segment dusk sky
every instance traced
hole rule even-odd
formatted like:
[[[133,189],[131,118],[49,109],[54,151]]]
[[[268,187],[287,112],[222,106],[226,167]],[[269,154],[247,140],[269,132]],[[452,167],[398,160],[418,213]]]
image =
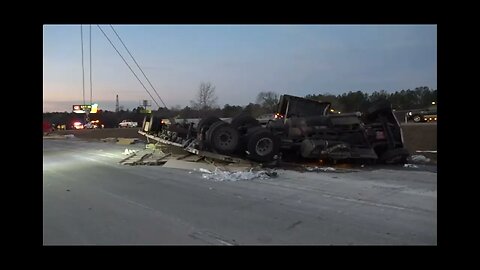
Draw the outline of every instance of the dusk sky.
[[[257,94],[262,91],[271,91],[301,96],[328,92],[334,94],[360,90],[367,92],[383,90],[390,92],[422,86],[437,89],[437,25],[113,25],[168,107],[189,105],[195,97],[201,82],[210,82],[215,85],[219,105],[246,105],[250,102],[254,102]],[[72,111],[72,104],[83,104],[80,29],[80,25],[43,25],[43,101],[44,111]],[[138,106],[141,99],[152,100],[95,24],[92,26],[92,64],[93,102],[98,103],[100,109],[115,110],[115,94],[119,95],[120,104],[129,109]],[[100,25],[134,70],[154,97],[157,97],[108,25]],[[84,25],[85,97],[88,103],[90,99],[89,58],[89,25]]]

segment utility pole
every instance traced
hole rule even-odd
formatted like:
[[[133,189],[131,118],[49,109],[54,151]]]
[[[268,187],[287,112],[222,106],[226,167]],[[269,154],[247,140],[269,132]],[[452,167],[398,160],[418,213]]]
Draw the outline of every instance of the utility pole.
[[[147,107],[151,105],[148,103],[148,100],[143,100],[142,105],[145,110],[147,110]]]
[[[119,102],[118,93],[116,96],[116,103],[115,112],[119,112]]]

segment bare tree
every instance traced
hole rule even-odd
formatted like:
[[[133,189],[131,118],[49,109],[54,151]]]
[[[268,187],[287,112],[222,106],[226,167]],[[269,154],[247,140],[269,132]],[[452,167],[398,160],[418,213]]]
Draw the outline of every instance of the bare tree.
[[[217,97],[215,93],[215,86],[213,85],[209,82],[205,83],[206,82],[202,82],[200,85],[198,93],[196,99],[191,101],[191,105],[194,109],[201,110],[211,109],[216,106]]]
[[[257,96],[256,103],[259,104],[269,112],[273,113],[276,109],[279,101],[279,97],[277,93],[271,91],[268,91],[264,92],[260,92]]]

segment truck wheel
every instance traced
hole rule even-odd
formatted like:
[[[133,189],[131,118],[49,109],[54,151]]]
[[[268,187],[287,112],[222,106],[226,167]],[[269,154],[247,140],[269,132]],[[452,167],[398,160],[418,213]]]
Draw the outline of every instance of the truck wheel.
[[[203,128],[205,132],[213,123],[220,121],[221,121],[218,117],[212,116],[204,118],[198,123],[197,130],[199,133],[202,129]]]
[[[248,136],[247,151],[247,157],[255,161],[264,162],[273,160],[274,156],[277,155],[280,149],[280,141],[279,137],[274,135],[267,129],[262,128],[256,130],[250,135]]]
[[[419,115],[414,115],[412,118],[415,123],[418,123],[422,121],[422,117]]]
[[[258,120],[249,115],[241,114],[243,115],[239,115],[233,118],[231,122],[231,126],[237,129],[243,129],[252,127],[256,126],[260,126],[260,124]]]
[[[403,148],[395,148],[397,149],[392,149],[385,152],[379,157],[379,161],[386,164],[405,164],[409,155],[409,153],[407,149]]]
[[[209,126],[208,130],[205,132],[204,141],[208,142],[207,143],[207,145],[211,145],[211,136],[214,129],[216,129],[216,127],[227,123],[221,120],[216,122],[215,122]]]
[[[224,154],[230,154],[236,151],[239,143],[239,135],[238,131],[229,124],[222,121],[219,121],[210,126],[209,130],[208,130],[206,135],[207,141],[212,149],[219,153]]]

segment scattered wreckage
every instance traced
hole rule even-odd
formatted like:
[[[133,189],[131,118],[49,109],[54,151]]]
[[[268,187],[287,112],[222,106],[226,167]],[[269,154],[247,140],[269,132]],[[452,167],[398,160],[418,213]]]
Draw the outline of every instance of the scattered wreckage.
[[[280,98],[275,119],[264,125],[250,115],[242,114],[230,119],[223,119],[213,116],[206,117],[202,119],[163,119],[153,114],[145,117],[139,133],[155,141],[180,147],[191,153],[229,162],[234,162],[244,159],[264,164],[273,164],[281,160],[297,162],[312,160],[319,160],[335,163],[339,161],[350,162],[395,164],[400,163],[405,163],[409,154],[404,145],[402,130],[398,121],[393,113],[391,104],[387,102],[380,102],[369,108],[367,112],[348,113],[340,114],[331,112],[331,103],[312,100],[284,94]]]

